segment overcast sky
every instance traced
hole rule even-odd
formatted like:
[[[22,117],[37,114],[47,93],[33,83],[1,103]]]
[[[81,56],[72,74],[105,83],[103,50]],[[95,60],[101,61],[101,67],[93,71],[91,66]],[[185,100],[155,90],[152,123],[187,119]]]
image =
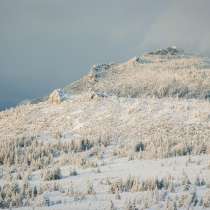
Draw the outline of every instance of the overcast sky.
[[[165,0],[58,0],[0,0],[0,109],[4,107],[13,105],[25,99],[31,99],[46,95],[54,89],[64,86],[86,74],[91,66],[96,63],[116,62],[126,60],[143,52],[172,45],[175,45],[188,51],[210,55],[210,29],[209,25],[210,15],[210,0],[174,0],[169,1]]]

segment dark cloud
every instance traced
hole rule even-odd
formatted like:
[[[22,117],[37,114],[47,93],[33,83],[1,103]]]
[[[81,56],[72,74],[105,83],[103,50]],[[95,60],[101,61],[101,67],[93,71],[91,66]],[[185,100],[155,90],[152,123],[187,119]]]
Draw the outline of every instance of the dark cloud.
[[[105,0],[38,0],[34,1],[24,0],[0,0],[0,7],[0,101],[1,107],[7,105],[16,103],[27,98],[34,98],[48,94],[53,89],[57,87],[61,87],[79,78],[88,71],[88,68],[95,63],[100,63],[125,60],[131,57],[142,53],[143,51],[175,44],[181,47],[186,47],[187,49],[196,48],[203,52],[209,52],[209,34],[208,21],[210,18],[209,10],[210,6],[207,0],[200,1],[190,0],[183,1],[147,0]]]

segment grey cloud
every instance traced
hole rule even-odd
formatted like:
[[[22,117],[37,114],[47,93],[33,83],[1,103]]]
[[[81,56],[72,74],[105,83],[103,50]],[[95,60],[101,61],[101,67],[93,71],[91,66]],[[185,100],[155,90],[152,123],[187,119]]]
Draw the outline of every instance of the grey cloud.
[[[153,0],[90,0],[86,1],[82,0],[38,0],[34,1],[30,0],[0,0],[0,7],[0,103],[2,107],[8,104],[14,104],[26,98],[34,98],[48,94],[52,89],[63,86],[79,78],[86,73],[92,64],[125,60],[133,56],[140,54],[145,50],[149,50],[174,44],[188,49],[196,47],[203,52],[209,52],[209,34],[208,21],[210,18],[208,11],[210,7],[207,0],[200,1],[190,0],[179,1]]]
[[[209,27],[210,13],[210,1],[206,0],[199,1],[195,0],[187,0],[183,1],[179,0],[180,1],[172,1],[166,11],[163,12],[158,18],[150,27],[150,28],[146,33],[146,37],[142,45],[142,46],[147,47],[149,46],[155,48],[165,47],[171,45],[176,45],[187,50],[199,53],[210,54],[210,31]]]

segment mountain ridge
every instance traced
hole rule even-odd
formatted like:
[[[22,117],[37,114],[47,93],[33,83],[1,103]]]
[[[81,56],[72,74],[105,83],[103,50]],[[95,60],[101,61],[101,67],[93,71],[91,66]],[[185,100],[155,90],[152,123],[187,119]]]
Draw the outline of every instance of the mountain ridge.
[[[138,57],[133,58],[124,63],[118,64],[109,64],[95,65],[91,68],[90,72],[81,79],[65,87],[64,90],[68,93],[80,93],[87,90],[92,90],[98,92],[104,92],[107,94],[129,97],[144,96],[150,95],[151,96],[162,97],[166,96],[171,97],[198,98],[210,98],[210,74],[208,69],[209,65],[204,58],[195,56],[188,54],[184,54],[184,50],[179,50],[174,47],[169,47],[169,48],[148,53]]]

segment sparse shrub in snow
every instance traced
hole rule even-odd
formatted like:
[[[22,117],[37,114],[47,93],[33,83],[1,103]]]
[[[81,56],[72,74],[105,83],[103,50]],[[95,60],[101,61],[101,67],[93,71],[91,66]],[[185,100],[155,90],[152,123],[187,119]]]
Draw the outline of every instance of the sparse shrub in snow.
[[[114,204],[112,200],[110,202],[110,210],[117,210],[117,209]]]
[[[61,171],[60,168],[52,168],[50,169],[44,170],[44,171],[42,175],[42,176],[45,181],[56,180],[61,179],[62,177]]]
[[[68,187],[66,191],[66,195],[67,195],[74,198],[74,201],[80,201],[85,199],[86,195],[86,193],[82,192],[76,190],[72,182],[69,187]]]
[[[185,173],[182,179],[182,185],[184,186],[184,190],[187,191],[189,190],[191,185],[191,181],[190,180],[186,174]]]
[[[82,139],[80,143],[80,151],[85,151],[90,149],[93,145],[94,144],[90,143],[91,142],[87,139]]]
[[[127,180],[122,180],[122,179],[111,182],[110,187],[110,192],[112,192],[114,194],[120,192],[135,192],[153,190],[157,189],[160,190],[164,188],[164,189],[168,189],[171,182],[171,179],[167,178],[161,179],[154,178],[152,179],[148,179],[140,181],[141,180],[137,177],[131,177],[131,176],[126,179]]]
[[[72,176],[77,176],[78,174],[79,173],[75,170],[77,169],[71,169],[69,175]]]
[[[100,167],[97,167],[96,172],[97,173],[101,173],[101,171]]]
[[[180,143],[181,144],[174,146],[176,147],[173,147],[171,152],[169,152],[169,156],[179,156],[190,155],[192,152],[192,146],[187,145]]]
[[[66,194],[69,196],[73,196],[75,192],[74,189],[73,183],[71,181],[70,186],[69,185],[66,191]]]
[[[33,189],[33,197],[36,197],[38,195],[38,191],[36,186],[34,186]]]
[[[17,180],[22,180],[23,178],[23,172],[22,174],[19,170],[16,175]]]
[[[50,206],[50,200],[49,196],[44,194],[42,197],[43,197],[43,201],[42,205],[46,206]]]
[[[205,208],[209,208],[210,206],[210,190],[208,190],[205,194],[203,198],[203,205]]]
[[[88,140],[89,139],[83,139],[76,141],[72,141],[68,144],[57,143],[49,144],[43,144],[42,142],[38,142],[35,137],[31,137],[30,143],[24,139],[27,138],[21,138],[21,142],[18,141],[16,142],[12,140],[7,142],[5,141],[0,141],[0,155],[0,163],[4,165],[6,164],[11,165],[17,164],[21,164],[26,167],[31,166],[33,170],[41,169],[47,166],[53,162],[53,158],[61,156],[70,152],[82,152],[90,149],[96,144],[101,144],[101,143]],[[89,165],[94,164],[90,161],[87,161]],[[84,162],[80,164],[85,165]]]
[[[135,200],[132,202],[131,203],[130,199],[125,207],[125,210],[138,210],[138,208],[137,208]]]
[[[141,142],[139,142],[139,143],[135,145],[135,152],[140,152],[145,150],[145,145]]]
[[[120,193],[118,191],[115,195],[115,199],[120,200],[121,198]]]
[[[177,210],[177,206],[176,201],[174,201],[168,198],[165,204],[166,204],[164,210]]]
[[[194,191],[193,193],[192,191],[191,198],[191,204],[189,205],[196,206],[197,206],[198,202],[199,202],[196,191]]]
[[[4,167],[0,168],[0,179],[2,179],[4,175],[4,169],[3,168]]]
[[[96,193],[94,189],[93,182],[92,184],[89,180],[87,183],[87,194],[90,195],[95,195]]]
[[[27,206],[31,204],[31,199],[33,199],[37,197],[37,193],[35,187],[33,188],[29,185],[27,181],[24,181],[20,183],[18,183],[14,181],[9,180],[1,187],[0,188],[0,208],[18,207],[21,206]]]
[[[195,190],[192,192],[188,192],[187,194],[183,194],[182,196],[178,198],[178,207],[183,207],[187,209],[196,207],[201,206],[203,202],[202,199],[203,198],[198,198],[197,193]]]
[[[195,182],[196,187],[197,186],[201,186],[206,185],[206,183],[204,179],[205,178],[199,178],[201,177],[197,176]]]
[[[88,150],[92,148],[93,146],[95,144],[88,139],[78,139],[76,140],[71,141],[70,146],[70,150],[76,152],[80,152]]]
[[[178,201],[178,207],[180,208],[184,206],[188,197],[188,195],[186,194],[182,194],[184,195],[181,195]]]
[[[74,201],[81,201],[85,199],[86,198],[85,193],[77,192],[75,192],[74,195]]]
[[[1,192],[1,196],[3,201],[4,206],[2,207],[4,208],[8,207],[7,208],[11,205],[12,206],[17,206],[21,205],[22,200],[21,196],[23,195],[21,194],[20,193],[20,189],[19,185],[15,182],[11,182],[13,183],[6,183],[3,187]]]

